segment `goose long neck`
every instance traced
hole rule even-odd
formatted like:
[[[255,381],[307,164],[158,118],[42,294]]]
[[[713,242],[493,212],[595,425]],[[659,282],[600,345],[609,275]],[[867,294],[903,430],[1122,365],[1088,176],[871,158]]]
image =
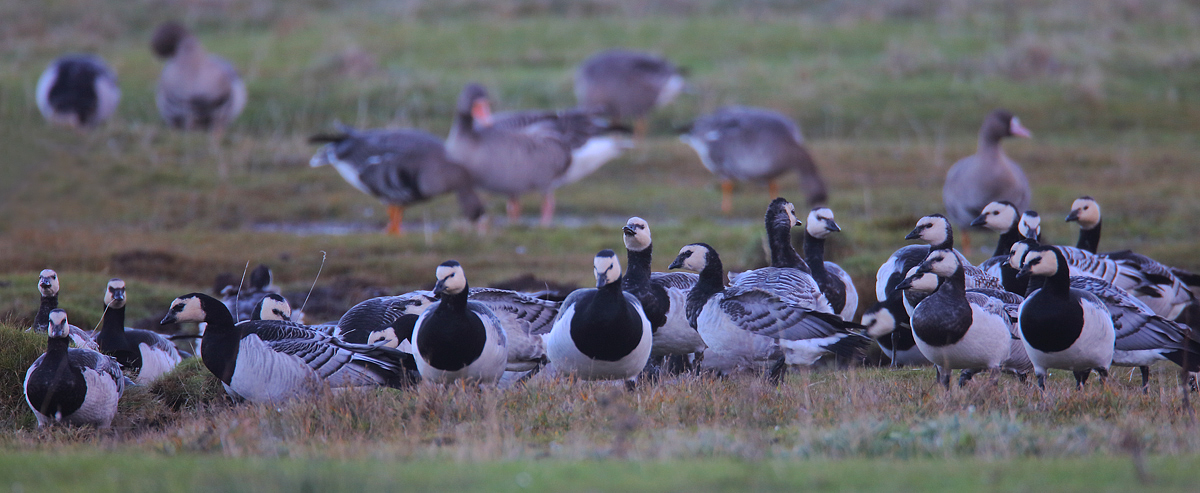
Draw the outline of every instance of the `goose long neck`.
[[[804,260],[791,244],[790,227],[783,227],[776,225],[768,224],[768,243],[771,254],[771,266],[776,267],[793,267],[809,273],[811,267],[807,265]]]
[[[223,382],[227,384],[231,383],[240,347],[241,331],[236,326],[232,315],[229,311],[220,301],[207,296],[201,299],[207,325],[201,344],[203,364]]]
[[[825,267],[824,262],[825,240],[813,236],[806,231],[805,234],[804,244],[805,260],[814,278],[820,279],[825,278],[828,274]]]
[[[997,247],[992,256],[1008,255],[1011,250],[1012,245],[1019,241],[1023,238],[1019,232],[1017,225],[1015,223],[1009,230],[1001,234],[998,241]]]
[[[940,289],[948,289],[950,293],[956,296],[965,296],[965,269],[960,265],[951,276],[948,277],[946,281]]]
[[[460,292],[453,294],[446,293],[441,296],[442,306],[455,311],[461,312],[466,310],[469,297],[469,284],[464,283],[463,289]]]
[[[625,285],[637,285],[644,282],[649,282],[651,276],[652,260],[652,245],[649,245],[642,250],[638,251],[631,250],[627,251],[627,263],[628,267],[625,273],[623,281]]]
[[[101,338],[111,344],[118,344],[118,347],[124,347],[126,341],[124,321],[125,321],[125,306],[119,308],[108,307],[104,312],[101,329],[98,339]]]
[[[48,316],[50,312],[58,307],[58,296],[56,294],[51,296],[42,296],[38,311],[35,316],[34,327],[44,331],[48,326],[49,323]]]
[[[1101,235],[1102,222],[1098,222],[1092,229],[1086,229],[1080,228],[1077,244],[1077,248],[1087,251],[1094,254],[1097,253],[1099,243]]]
[[[699,275],[697,282],[689,292],[686,305],[686,314],[691,326],[696,329],[698,315],[709,298],[724,290],[723,276],[724,274],[723,267],[719,259],[710,259]]]

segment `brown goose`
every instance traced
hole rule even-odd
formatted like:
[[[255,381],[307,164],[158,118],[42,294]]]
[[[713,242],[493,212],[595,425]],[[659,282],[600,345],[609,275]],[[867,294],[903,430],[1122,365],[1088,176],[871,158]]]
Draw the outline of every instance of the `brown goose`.
[[[681,140],[691,146],[696,151],[705,167],[722,179],[722,211],[727,214],[732,211],[732,181],[767,181],[771,198],[779,195],[775,179],[793,169],[801,175],[810,206],[825,204],[828,199],[826,186],[796,124],[784,115],[771,110],[749,107],[727,107],[695,120],[689,132],[681,136]]]
[[[646,122],[644,116],[652,110],[670,103],[684,88],[683,72],[664,58],[641,52],[624,49],[611,49],[594,54],[581,63],[575,74],[575,94],[580,108],[601,108],[605,115],[618,121],[635,120],[636,135],[645,135]]]
[[[158,83],[156,101],[160,116],[172,127],[185,130],[222,130],[239,115],[246,104],[247,92],[244,84],[233,66],[227,60],[207,52],[196,37],[180,23],[172,21],[163,24],[154,33],[151,44],[154,53],[166,61]]]
[[[411,129],[386,130],[382,129],[361,131],[342,125],[339,132],[332,134],[318,134],[309,138],[309,143],[327,143],[310,159],[310,166],[332,165],[347,182],[357,189],[387,203],[389,222],[386,230],[387,234],[400,235],[405,206],[425,201],[443,193],[456,192],[462,214],[474,222],[484,213],[482,202],[474,190],[470,176],[464,168],[448,159],[441,139],[423,131]]]
[[[1020,211],[1028,209],[1031,195],[1029,183],[1020,166],[1005,155],[999,144],[1002,139],[1013,136],[1029,138],[1031,134],[1010,111],[998,109],[993,111],[985,118],[979,133],[978,149],[975,154],[959,160],[948,171],[943,190],[943,197],[947,216],[955,226],[964,232],[964,244],[969,246],[965,233],[973,221],[990,202],[997,201],[1009,201]]]
[[[626,145],[622,140],[601,134],[617,128],[595,120],[595,115],[582,110],[550,111],[528,111],[492,114],[486,90],[480,84],[470,83],[465,86],[459,98],[454,122],[445,145],[448,156],[468,170],[477,186],[488,191],[509,196],[507,210],[510,223],[519,219],[520,207],[517,198],[524,193],[539,191],[543,194],[541,224],[546,227],[552,222],[555,203],[554,189],[583,178],[619,154]]]

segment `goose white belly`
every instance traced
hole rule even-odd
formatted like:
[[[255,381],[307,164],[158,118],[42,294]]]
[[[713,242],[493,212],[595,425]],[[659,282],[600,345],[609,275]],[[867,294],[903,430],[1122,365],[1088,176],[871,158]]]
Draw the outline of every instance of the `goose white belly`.
[[[998,368],[1010,352],[1011,333],[1007,321],[999,315],[987,312],[978,305],[971,304],[972,322],[965,335],[955,343],[945,346],[931,346],[915,333],[916,346],[929,361],[947,370],[956,369],[973,369]]]
[[[720,309],[721,295],[716,295],[709,299],[697,318],[697,330],[708,348],[702,361],[702,367],[726,371],[740,369],[757,368],[756,362],[766,360],[776,355],[779,349],[778,344],[774,338],[757,335],[738,326]]]
[[[1151,366],[1158,362],[1167,360],[1164,354],[1169,351],[1165,349],[1156,349],[1136,350],[1128,351],[1114,350],[1112,358],[1112,365],[1130,367]]]
[[[139,343],[138,348],[140,352],[142,360],[142,366],[139,372],[137,382],[139,384],[149,384],[156,380],[166,373],[170,371],[182,360],[176,349],[165,351],[151,347],[145,343]]]
[[[687,292],[682,290],[671,289],[667,290],[670,299],[670,309],[666,316],[666,322],[653,333],[653,345],[651,354],[656,356],[670,354],[686,354],[700,352],[706,348],[706,344],[698,331],[690,326],[686,314],[686,302]]]
[[[108,428],[116,415],[120,396],[118,384],[110,374],[90,368],[83,368],[82,374],[86,385],[86,391],[83,403],[75,412],[68,416],[45,416],[30,403],[30,407],[33,411],[40,428],[58,422],[79,425],[95,425],[101,428]],[[28,385],[30,375],[37,366],[31,366],[27,372],[24,381],[24,386]],[[29,395],[26,388],[25,394]]]
[[[593,173],[609,161],[616,158],[627,148],[632,146],[623,139],[610,136],[599,136],[591,138],[581,147],[572,151],[571,163],[563,174],[555,179],[550,188],[556,188],[576,182]]]
[[[651,350],[653,340],[649,322],[638,305],[637,311],[640,316],[643,328],[641,337],[636,347],[627,355],[616,361],[595,360],[581,352],[576,346],[571,336],[570,324],[575,314],[575,307],[573,303],[563,311],[555,321],[549,336],[548,355],[556,371],[566,373],[574,373],[578,378],[586,380],[627,380],[636,376],[645,366]]]
[[[235,369],[229,384],[225,384],[226,391],[233,396],[252,402],[282,402],[292,398],[317,392],[323,384],[317,373],[304,362],[300,357],[275,351],[263,342],[257,335],[251,334],[241,339],[238,351]]]
[[[1074,343],[1063,351],[1044,352],[1035,348],[1024,342],[1026,351],[1038,374],[1043,374],[1050,368],[1074,371],[1081,371],[1097,368],[1109,368],[1113,362],[1115,336],[1110,313],[1103,305],[1084,300],[1081,304],[1083,308],[1083,329]]]
[[[926,366],[932,364],[921,352],[917,345],[908,349],[897,351],[880,346],[881,351],[893,362],[892,366]]]

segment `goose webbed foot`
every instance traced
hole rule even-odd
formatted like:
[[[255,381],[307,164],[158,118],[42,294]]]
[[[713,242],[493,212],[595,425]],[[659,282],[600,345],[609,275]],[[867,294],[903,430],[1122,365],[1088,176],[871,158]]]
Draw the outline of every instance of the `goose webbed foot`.
[[[1083,371],[1077,371],[1073,372],[1077,383],[1077,389],[1082,389],[1088,379],[1090,375],[1090,370],[1085,370]]]

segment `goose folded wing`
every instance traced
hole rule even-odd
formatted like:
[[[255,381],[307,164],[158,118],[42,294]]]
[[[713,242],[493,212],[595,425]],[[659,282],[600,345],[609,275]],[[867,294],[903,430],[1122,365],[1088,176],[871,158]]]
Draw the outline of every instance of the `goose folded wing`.
[[[488,288],[473,288],[470,292],[470,299],[486,306],[493,312],[498,319],[501,326],[505,327],[518,322],[527,324],[531,333],[536,334],[549,333],[555,319],[559,311],[559,303],[539,298],[519,292]]]
[[[669,290],[673,289],[680,290],[689,290],[695,285],[698,280],[698,275],[694,273],[680,272],[673,272],[667,273],[655,272],[651,274],[651,282],[661,285]]]
[[[847,324],[834,314],[797,308],[771,293],[760,290],[745,290],[734,296],[726,295],[719,303],[719,308],[740,328],[761,336],[790,340],[800,340],[826,337],[847,332],[843,327]]]
[[[68,358],[71,363],[80,368],[89,368],[108,375],[117,383],[119,389],[123,388],[125,379],[119,363],[114,358],[95,351],[87,350],[72,350],[68,352]]]
[[[798,270],[789,268],[772,268],[768,267],[744,272],[726,289],[727,297],[735,297],[745,292],[752,291],[764,291],[777,297],[785,303],[795,308],[832,313],[832,308],[828,300],[811,276]]]

